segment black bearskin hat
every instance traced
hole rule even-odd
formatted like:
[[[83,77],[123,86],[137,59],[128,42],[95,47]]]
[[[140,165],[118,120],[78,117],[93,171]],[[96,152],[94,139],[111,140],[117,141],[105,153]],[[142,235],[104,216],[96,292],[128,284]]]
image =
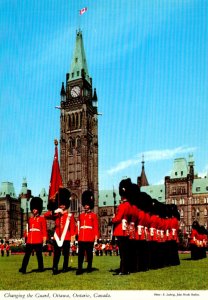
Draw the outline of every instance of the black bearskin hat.
[[[30,206],[30,210],[32,211],[33,209],[37,209],[40,215],[42,212],[43,206],[43,202],[41,198],[39,197],[34,197],[31,199]]]
[[[152,201],[150,209],[150,213],[154,215],[158,215],[158,202],[160,202],[156,199],[152,199]]]
[[[195,220],[192,224],[192,228],[198,230],[199,229],[199,225],[198,221]]]
[[[177,205],[173,204],[170,204],[170,211],[173,217],[176,217],[179,221],[180,219],[180,214],[178,210]]]
[[[82,195],[82,206],[89,205],[90,209],[93,209],[94,207],[94,195],[92,191],[88,190],[87,190],[83,192]]]
[[[130,178],[126,178],[128,179],[124,179],[120,181],[119,186],[119,195],[122,197],[127,197],[125,198],[129,199],[131,191],[132,183]]]
[[[129,200],[129,202],[133,205],[135,204],[136,205],[139,200],[140,189],[138,185],[134,183],[132,183],[130,191]]]
[[[58,206],[62,205],[66,205],[65,206],[67,210],[70,206],[70,200],[71,192],[66,188],[59,188],[59,190],[57,194],[56,193],[56,197],[55,201],[58,205]]]

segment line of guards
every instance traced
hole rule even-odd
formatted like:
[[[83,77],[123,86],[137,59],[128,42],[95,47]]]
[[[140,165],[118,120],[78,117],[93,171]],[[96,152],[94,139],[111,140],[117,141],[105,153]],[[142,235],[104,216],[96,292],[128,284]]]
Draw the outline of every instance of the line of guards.
[[[180,217],[176,205],[165,205],[156,200],[151,198],[148,194],[141,192],[137,184],[132,183],[130,178],[121,181],[119,185],[119,193],[121,197],[121,203],[118,207],[115,215],[112,220],[113,226],[113,236],[117,239],[120,253],[120,266],[117,275],[125,275],[134,272],[146,271],[150,269],[156,269],[172,265],[179,265],[180,263],[178,252],[178,233]]]
[[[113,228],[113,235],[118,241],[120,256],[120,265],[115,275],[125,275],[134,272],[146,271],[150,269],[156,269],[168,266],[175,266],[180,264],[178,249],[179,238],[178,238],[180,214],[179,213],[176,204],[164,204],[156,200],[151,198],[147,193],[141,192],[137,184],[132,183],[130,177],[121,181],[119,185],[119,192],[122,202],[118,207],[115,215],[112,220]],[[192,257],[206,257],[207,231],[204,231],[203,242],[196,244],[191,242],[194,240],[193,233],[190,239],[190,243],[192,246]],[[204,247],[201,247],[203,243]]]
[[[133,272],[147,271],[150,269],[156,269],[168,266],[175,266],[180,264],[178,249],[178,236],[180,216],[176,205],[172,204],[163,204],[156,200],[151,198],[147,193],[141,192],[137,184],[132,183],[130,177],[121,181],[119,185],[119,193],[121,198],[121,202],[117,208],[116,212],[112,219],[112,239],[115,240],[119,248],[120,264],[114,275],[127,275]],[[42,252],[43,243],[46,243],[47,237],[46,218],[55,220],[54,237],[54,250],[52,270],[52,274],[57,275],[60,271],[58,267],[61,254],[64,256],[62,272],[68,272],[69,251],[77,235],[78,241],[78,267],[75,275],[83,274],[83,265],[85,254],[87,257],[87,273],[92,272],[93,250],[95,244],[99,238],[98,217],[92,210],[94,207],[94,196],[92,192],[88,190],[83,192],[82,197],[82,205],[84,209],[76,222],[73,214],[69,212],[70,202],[70,191],[64,188],[60,188],[54,203],[49,203],[48,211],[41,217],[42,207],[42,200],[35,196],[30,203],[32,215],[28,222],[26,250],[19,272],[25,274],[30,256],[35,249],[38,261],[38,271],[44,271]],[[201,257],[196,250],[202,243],[196,244],[191,243],[199,238],[199,233],[195,238],[193,234],[190,242],[193,246],[193,257]]]

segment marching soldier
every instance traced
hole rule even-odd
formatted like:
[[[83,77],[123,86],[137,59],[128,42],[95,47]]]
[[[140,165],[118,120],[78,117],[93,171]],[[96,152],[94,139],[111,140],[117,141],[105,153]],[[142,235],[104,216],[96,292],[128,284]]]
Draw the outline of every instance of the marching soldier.
[[[33,250],[35,249],[38,262],[38,269],[39,273],[44,271],[43,261],[42,250],[43,246],[46,242],[47,236],[47,230],[46,221],[44,217],[41,214],[43,206],[43,202],[41,198],[37,197],[33,197],[30,203],[30,209],[32,213],[32,217],[29,218],[28,223],[27,239],[25,253],[22,263],[22,267],[18,271],[24,274],[26,273],[26,269],[29,262],[29,260]]]
[[[5,247],[6,252],[6,256],[9,256],[10,251],[10,247],[9,242],[8,240],[6,243],[6,249]]]
[[[87,271],[88,273],[92,272],[93,251],[93,247],[96,240],[97,241],[99,235],[98,226],[98,219],[97,215],[93,212],[91,211],[94,207],[94,196],[92,192],[88,190],[87,190],[83,192],[82,197],[82,205],[84,208],[84,212],[79,215],[78,222],[79,226],[78,231],[78,270],[76,271],[76,275],[81,275],[83,272],[83,265],[85,253],[86,253],[87,259]]]
[[[55,219],[54,245],[54,249],[53,266],[52,271],[53,269],[53,275],[58,275],[58,265],[62,251],[64,256],[63,267],[62,272],[67,272],[68,268],[69,257],[70,243],[73,243],[75,239],[76,228],[75,219],[73,214],[69,212],[70,202],[70,198],[71,194],[69,190],[65,188],[59,188],[59,192],[56,195],[56,199],[55,204],[59,207],[54,210],[49,204],[49,210],[50,208],[53,210],[50,210],[44,214],[44,218]]]

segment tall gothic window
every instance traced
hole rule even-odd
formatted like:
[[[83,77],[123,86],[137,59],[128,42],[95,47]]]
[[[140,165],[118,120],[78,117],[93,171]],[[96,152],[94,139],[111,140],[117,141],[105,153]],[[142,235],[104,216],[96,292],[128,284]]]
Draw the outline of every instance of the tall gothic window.
[[[68,130],[71,130],[71,117],[72,116],[68,115]]]
[[[71,125],[72,131],[75,127],[75,117],[73,113],[71,116]]]
[[[77,153],[80,154],[81,152],[81,138],[78,136],[76,141]]]
[[[73,155],[74,144],[74,140],[71,138],[70,137],[69,144],[69,155]]]

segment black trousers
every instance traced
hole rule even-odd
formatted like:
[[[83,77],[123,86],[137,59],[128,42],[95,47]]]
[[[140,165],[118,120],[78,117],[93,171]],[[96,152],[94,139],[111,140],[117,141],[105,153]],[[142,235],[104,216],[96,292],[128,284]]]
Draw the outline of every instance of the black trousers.
[[[43,270],[44,268],[43,263],[42,248],[42,244],[26,244],[25,253],[22,263],[22,267],[21,267],[23,271],[26,271],[27,266],[29,262],[30,257],[34,249],[36,252],[36,253],[38,264],[38,268],[39,270]]]
[[[118,244],[119,248],[120,258],[120,272],[125,273],[131,272],[130,271],[130,265],[129,256],[130,258],[129,249],[129,239],[128,237],[118,236],[117,239]]]
[[[87,258],[87,263],[88,261],[87,268],[89,271],[92,267],[93,255],[93,248],[94,242],[87,242],[79,241],[78,244],[79,249],[78,254],[78,270],[82,270],[83,261],[84,261],[85,252],[86,252]]]
[[[64,258],[63,265],[63,269],[67,271],[69,259],[70,241],[64,241],[62,247],[59,247],[56,242],[55,240],[54,243],[54,252],[53,265],[53,269],[58,270],[58,264],[60,259],[61,253],[63,254]]]

